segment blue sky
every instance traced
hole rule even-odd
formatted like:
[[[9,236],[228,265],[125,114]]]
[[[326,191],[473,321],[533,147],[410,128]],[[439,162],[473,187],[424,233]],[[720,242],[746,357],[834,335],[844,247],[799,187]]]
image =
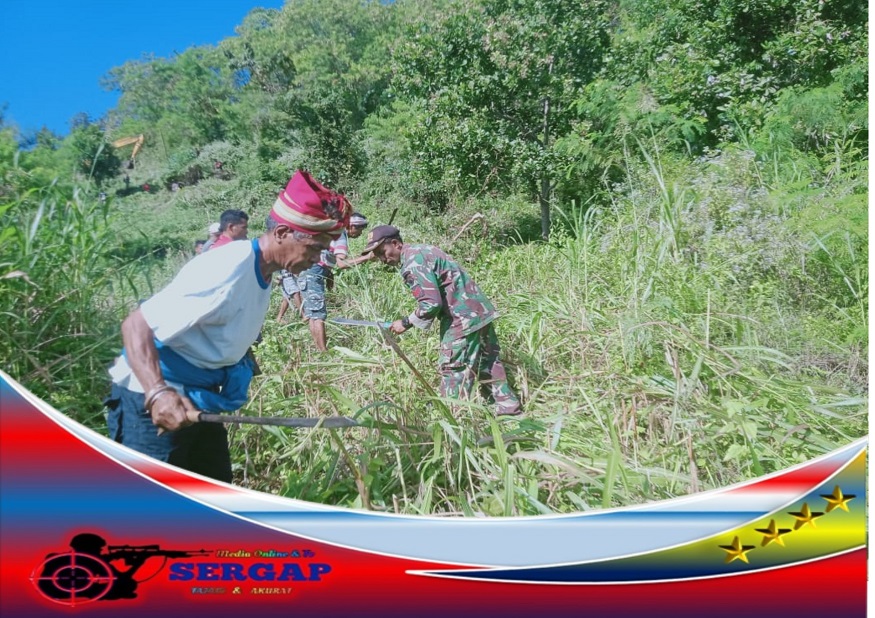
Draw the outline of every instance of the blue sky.
[[[234,29],[254,7],[281,8],[284,0],[2,0],[0,11],[0,105],[7,102],[6,123],[15,123],[25,133],[45,126],[63,136],[69,132],[69,119],[82,111],[97,119],[117,103],[118,94],[103,91],[99,84],[100,78],[112,68],[151,53],[159,57],[167,57],[196,45],[214,45],[223,39],[234,35]]]

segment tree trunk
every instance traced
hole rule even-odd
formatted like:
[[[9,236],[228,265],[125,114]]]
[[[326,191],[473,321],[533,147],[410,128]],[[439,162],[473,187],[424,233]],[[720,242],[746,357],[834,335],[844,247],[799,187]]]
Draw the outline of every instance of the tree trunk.
[[[551,223],[550,212],[550,181],[545,173],[541,179],[539,197],[541,216],[542,237],[545,241],[549,240]]]
[[[542,237],[545,241],[549,240],[551,223],[550,212],[550,198],[551,190],[550,179],[546,171],[542,169],[540,181],[539,201],[541,214]],[[542,152],[546,154],[549,148],[550,110],[550,96],[545,96],[543,103],[542,146]],[[551,57],[548,67],[548,75],[552,74],[553,62]]]

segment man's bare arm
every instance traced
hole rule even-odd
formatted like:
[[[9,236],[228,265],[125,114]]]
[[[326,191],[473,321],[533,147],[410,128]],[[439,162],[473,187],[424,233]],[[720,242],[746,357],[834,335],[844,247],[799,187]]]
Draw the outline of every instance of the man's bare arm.
[[[147,394],[166,384],[160,370],[157,350],[154,344],[154,334],[139,309],[135,309],[124,321],[121,328],[127,361],[137,379]],[[178,394],[175,390],[169,389],[155,397],[150,411],[153,423],[166,430],[173,431],[190,424],[196,419],[198,412],[188,398]]]
[[[370,252],[366,254],[355,258],[347,259],[346,257],[337,259],[337,268],[339,269],[350,268],[371,260],[375,258],[373,252]]]

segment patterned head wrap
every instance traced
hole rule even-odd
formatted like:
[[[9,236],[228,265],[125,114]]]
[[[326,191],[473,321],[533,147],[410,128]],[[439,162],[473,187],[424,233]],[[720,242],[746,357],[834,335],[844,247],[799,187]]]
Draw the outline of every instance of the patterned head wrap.
[[[277,223],[286,225],[295,230],[310,234],[326,233],[337,236],[348,226],[352,208],[345,196],[323,186],[306,171],[297,170],[285,188],[279,195],[273,206],[270,215]]]
[[[350,218],[349,226],[354,227],[359,227],[363,228],[368,226],[368,220],[365,216],[358,213],[353,213]]]

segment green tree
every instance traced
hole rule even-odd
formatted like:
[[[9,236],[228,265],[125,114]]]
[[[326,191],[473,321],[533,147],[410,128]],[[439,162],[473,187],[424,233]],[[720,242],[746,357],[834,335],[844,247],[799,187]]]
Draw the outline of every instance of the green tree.
[[[121,162],[114,149],[107,141],[104,132],[96,125],[91,124],[75,129],[66,140],[66,144],[73,153],[77,172],[93,180],[99,187],[106,181],[117,175]]]
[[[16,186],[15,177],[18,160],[17,159],[18,148],[15,131],[12,127],[6,126],[0,123],[0,201],[8,199],[14,191]]]
[[[147,57],[112,69],[102,81],[103,89],[121,92],[118,107],[113,114],[118,122],[131,119],[146,123],[152,131],[160,131],[171,147],[177,145],[201,144],[225,138],[233,95],[232,72],[225,58],[217,49],[208,47],[194,47],[169,59]]]
[[[598,71],[609,40],[609,2],[601,1],[583,3],[575,0],[483,0],[479,2],[452,2],[439,17],[424,17],[399,46],[396,55],[399,78],[395,87],[402,95],[422,101],[426,109],[425,124],[412,132],[413,146],[425,175],[449,180],[465,191],[476,192],[499,189],[524,190],[539,201],[543,237],[550,235],[550,199],[561,169],[555,141],[571,129],[574,118],[569,96],[591,80]]]
[[[326,182],[348,190],[364,173],[364,158],[360,132],[367,117],[386,102],[385,95],[390,73],[388,37],[395,31],[394,7],[373,1],[353,3],[342,0],[297,0],[286,4],[276,20],[272,37],[286,43],[284,66],[294,67],[294,77],[277,101],[276,107],[291,121],[296,147],[306,153],[306,159],[300,163],[309,168]],[[276,59],[278,54],[272,51],[264,56]]]
[[[46,186],[55,180],[68,178],[69,170],[64,168],[64,160],[61,154],[61,148],[65,140],[44,126],[34,136],[32,146],[22,150],[21,155],[22,167],[27,170],[31,177],[32,186]]]
[[[851,0],[725,0],[710,2],[703,0],[641,0],[623,2],[623,33],[617,38],[624,42],[617,63],[609,63],[610,75],[625,84],[632,77],[646,80],[656,103],[676,106],[684,118],[703,123],[707,129],[701,142],[692,146],[713,146],[722,139],[733,136],[738,127],[744,131],[757,125],[776,99],[781,89],[789,86],[824,87],[833,80],[832,72],[859,57],[867,45],[867,25],[865,4]]]
[[[297,72],[289,43],[277,34],[277,24],[281,11],[272,9],[256,8],[246,16],[242,24],[236,28],[237,36],[228,38],[219,45],[234,74],[235,84],[239,87],[262,92],[272,95],[278,95],[285,91],[294,80]]]

